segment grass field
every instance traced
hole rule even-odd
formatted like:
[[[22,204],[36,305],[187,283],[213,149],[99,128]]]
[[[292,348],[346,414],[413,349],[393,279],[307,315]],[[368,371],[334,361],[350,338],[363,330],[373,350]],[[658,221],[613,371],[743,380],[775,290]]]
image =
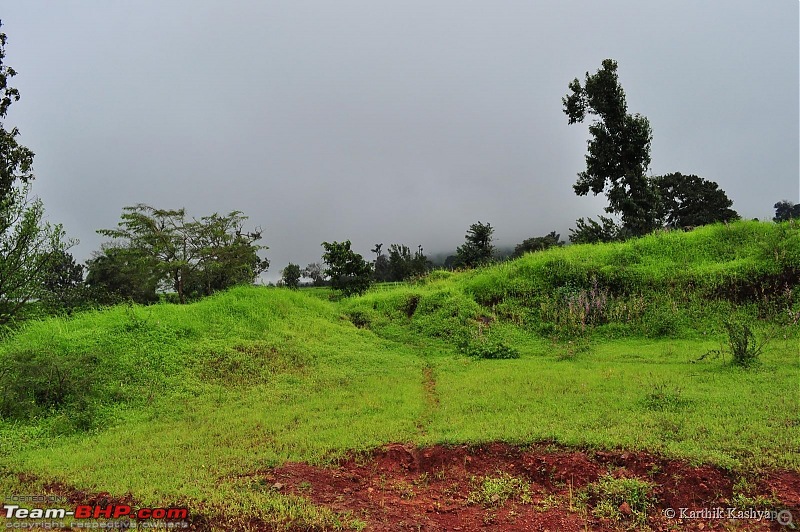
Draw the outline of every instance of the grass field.
[[[291,461],[323,464],[394,441],[415,444],[505,442],[523,445],[545,441],[579,448],[640,450],[746,472],[774,468],[800,470],[800,338],[796,317],[800,311],[800,230],[797,225],[746,222],[702,228],[690,233],[663,233],[620,244],[567,247],[528,255],[518,260],[464,273],[436,272],[417,282],[377,288],[360,297],[338,301],[323,289],[298,290],[240,287],[190,305],[124,306],[30,323],[0,344],[0,414],[0,493],[37,493],[55,481],[89,491],[129,494],[142,505],[186,504],[195,512],[285,525],[362,528],[359,518],[314,505],[306,499],[244,484],[242,476]],[[751,327],[758,342],[767,341],[754,365],[733,364],[728,323]]]

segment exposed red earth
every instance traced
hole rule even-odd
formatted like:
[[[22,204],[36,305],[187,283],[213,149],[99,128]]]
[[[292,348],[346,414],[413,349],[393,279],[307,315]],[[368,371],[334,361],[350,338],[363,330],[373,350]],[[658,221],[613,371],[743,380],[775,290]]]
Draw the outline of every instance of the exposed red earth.
[[[458,445],[421,448],[403,444],[391,444],[368,454],[347,457],[334,466],[318,467],[302,463],[292,463],[230,479],[239,482],[256,482],[282,493],[300,496],[337,512],[349,512],[350,516],[366,523],[366,530],[490,531],[683,530],[790,530],[800,528],[800,472],[785,469],[746,476],[744,485],[741,474],[709,465],[693,466],[684,461],[667,459],[642,452],[578,450],[543,444],[527,447],[495,443],[478,446]],[[596,496],[579,496],[592,483],[609,474],[615,478],[635,478],[652,483],[652,504],[639,521],[627,501],[618,505],[616,519],[595,516]],[[274,530],[268,523],[240,515],[208,518],[190,506],[192,530]],[[795,528],[783,526],[774,520],[749,518],[730,519],[726,509],[742,502],[741,496],[763,503],[756,509],[788,509],[793,515]],[[92,494],[60,484],[45,485],[48,492],[66,496],[70,504],[136,504],[132,497]],[[527,488],[525,496],[478,498],[483,479],[508,478]],[[703,518],[701,512],[718,508],[722,515]],[[681,508],[686,515],[695,517],[680,519]]]

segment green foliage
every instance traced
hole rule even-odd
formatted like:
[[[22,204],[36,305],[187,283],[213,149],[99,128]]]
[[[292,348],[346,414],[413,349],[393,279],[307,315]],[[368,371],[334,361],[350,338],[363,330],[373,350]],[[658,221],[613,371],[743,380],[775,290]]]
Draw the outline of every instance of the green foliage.
[[[383,280],[391,282],[395,282],[404,281],[411,278],[422,275],[428,270],[429,262],[424,254],[421,245],[418,249],[413,255],[408,247],[404,245],[392,244],[389,248],[389,255],[386,269],[387,274]],[[382,255],[379,255],[375,263],[376,273],[380,267]]]
[[[500,341],[480,337],[476,339],[462,343],[460,347],[460,351],[467,356],[479,359],[518,359],[520,355],[518,350]]]
[[[796,290],[775,299],[763,312],[747,290],[732,299],[731,286],[772,288],[764,279],[791,273],[798,262],[796,225],[739,222],[606,244],[554,248],[474,271],[433,273],[420,282],[378,286],[359,297],[330,301],[327,288],[294,291],[242,286],[189,305],[122,306],[77,314],[72,318],[30,322],[0,343],[0,369],[34,357],[68,367],[83,357],[89,399],[81,419],[79,402],[70,398],[55,407],[31,407],[42,413],[0,420],[1,483],[7,493],[27,493],[23,472],[44,480],[59,478],[114,494],[129,493],[144,505],[184,501],[210,519],[223,514],[262,520],[270,526],[333,528],[349,520],[280,493],[255,474],[289,461],[325,464],[396,441],[419,444],[552,441],[582,449],[623,448],[733,468],[798,468],[798,422],[795,398],[800,369],[797,363],[797,330],[785,316],[800,311]],[[726,341],[723,318],[732,316],[751,324],[755,334],[766,328],[763,319],[777,320],[781,333],[761,352],[759,371],[744,372],[692,357]],[[585,492],[585,502],[595,515],[620,520],[620,527],[645,528],[635,515],[648,495],[647,488],[608,486],[603,478]],[[563,305],[604,299],[601,312],[587,314],[585,334],[564,343],[539,336],[543,305]],[[513,346],[520,358],[496,363],[458,356],[463,340]],[[472,484],[475,504],[498,505],[509,481],[491,473]],[[657,308],[679,316],[669,338],[645,338],[648,320],[657,318]],[[125,476],[119,476],[119,456],[125,456]],[[351,321],[369,325],[357,331]]]
[[[216,213],[199,219],[187,220],[185,209],[171,210],[159,209],[143,204],[125,207],[117,229],[98,229],[99,234],[121,240],[121,244],[114,246],[125,250],[126,259],[126,270],[136,268],[136,279],[156,279],[165,287],[175,291],[180,302],[185,304],[187,297],[205,296],[238,284],[252,283],[258,275],[268,268],[269,260],[258,257],[258,252],[268,248],[254,244],[261,239],[261,231],[243,232],[243,226],[248,217],[236,210],[223,217]],[[137,291],[149,291],[147,283]]]
[[[749,324],[741,321],[733,320],[727,320],[724,325],[728,335],[728,343],[734,364],[741,367],[750,367],[757,363],[759,357],[765,345],[766,341],[758,342],[755,334]]]
[[[103,375],[98,372],[98,360],[97,356],[81,353],[58,353],[37,350],[12,352],[0,359],[2,366],[0,373],[0,417],[7,420],[28,421],[57,413],[63,413],[75,428],[85,430],[93,425],[93,403],[98,396],[97,386]]]
[[[786,200],[782,200],[774,204],[775,214],[773,221],[780,222],[788,221],[792,219],[800,219],[800,205]]]
[[[592,75],[587,72],[584,85],[576,78],[568,85],[571,93],[562,99],[564,110],[571,124],[583,122],[587,113],[599,117],[589,127],[590,138],[586,160],[586,170],[578,174],[578,180],[574,186],[576,194],[581,195],[606,193],[609,204],[605,212],[620,214],[625,230],[634,236],[645,235],[657,227],[658,192],[646,174],[650,163],[651,127],[646,117],[628,114],[624,91],[618,81],[617,64],[614,60],[607,59],[602,62],[602,68]]]
[[[302,270],[302,276],[311,279],[313,286],[318,287],[325,285],[325,278],[322,265],[319,263],[310,263]]]
[[[661,200],[659,217],[666,226],[679,228],[694,227],[720,222],[728,222],[736,220],[740,216],[731,207],[733,203],[717,183],[703,179],[695,175],[683,175],[679,173],[673,173],[653,178],[653,183],[657,187]]]
[[[65,241],[65,234],[60,225],[52,225],[44,221],[44,209],[41,199],[30,197],[30,183],[34,178],[32,171],[34,153],[18,143],[19,129],[7,130],[4,122],[0,121],[0,255],[0,328],[4,328],[21,315],[28,303],[32,300],[43,298],[47,292],[44,287],[56,257],[73,244]],[[10,81],[16,74],[15,69],[3,64],[7,36],[0,32],[0,119],[5,119],[12,102],[20,100],[19,90],[9,85]]]
[[[74,243],[65,239],[65,233],[60,225],[52,225],[44,221],[44,208],[41,200],[28,198],[29,184],[22,187],[13,187],[0,200],[0,326],[9,325],[32,299],[45,299],[48,295],[47,284],[52,278],[53,269],[58,258]]]
[[[598,518],[619,521],[629,520],[639,525],[645,525],[649,508],[656,502],[653,492],[653,483],[635,478],[618,478],[609,474],[588,485],[579,494],[579,500],[591,506],[593,515]],[[623,505],[627,505],[627,511],[623,511]]]
[[[561,246],[565,243],[560,240],[560,235],[553,232],[541,237],[533,237],[525,240],[516,246],[511,258],[518,258],[528,252],[542,251],[557,246]]]
[[[74,311],[88,306],[90,298],[88,291],[84,283],[84,266],[76,263],[73,256],[64,250],[60,250],[52,254],[50,261],[51,265],[43,285],[45,292],[41,299],[49,314],[65,313],[69,315]]]
[[[576,229],[570,229],[570,241],[575,244],[587,244],[612,242],[620,239],[623,232],[621,228],[612,219],[603,216],[599,216],[600,223],[590,219],[579,218],[576,222]]]
[[[351,250],[351,242],[348,240],[340,243],[335,241],[333,243],[323,242],[322,245],[325,250],[322,258],[328,267],[324,272],[331,280],[331,286],[335,289],[341,291],[344,296],[348,296],[364,293],[372,283],[372,266],[365,261],[361,255]]]
[[[160,279],[150,266],[150,262],[137,253],[125,248],[111,246],[107,246],[87,262],[87,274],[85,283],[89,291],[89,297],[101,304],[112,304],[128,301],[143,304],[147,304],[157,302],[159,298],[157,292]]]
[[[7,200],[9,196],[13,194],[13,190],[20,185],[24,185],[34,179],[32,169],[34,154],[31,150],[19,144],[16,138],[19,134],[19,130],[15,128],[7,130],[4,123],[0,121],[0,154],[2,154],[2,164],[0,164],[0,205],[8,205]],[[6,39],[6,33],[0,33],[0,118],[5,119],[12,102],[20,100],[19,90],[9,85],[10,79],[16,75],[16,70],[4,64]]]
[[[284,285],[292,289],[297,289],[299,285],[299,281],[302,275],[302,273],[299,265],[290,263],[282,270],[282,280]]]
[[[457,248],[457,252],[455,264],[456,267],[473,268],[489,263],[492,260],[495,249],[492,243],[494,230],[489,223],[484,224],[479,221],[471,225],[465,237],[465,243],[461,246]]]

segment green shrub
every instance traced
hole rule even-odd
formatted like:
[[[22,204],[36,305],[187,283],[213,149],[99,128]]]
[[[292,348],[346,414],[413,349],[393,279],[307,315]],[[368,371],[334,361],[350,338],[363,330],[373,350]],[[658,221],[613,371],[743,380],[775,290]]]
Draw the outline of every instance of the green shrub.
[[[4,356],[0,362],[0,418],[26,421],[58,412],[62,412],[73,420],[78,428],[85,429],[92,426],[92,413],[95,396],[99,393],[99,383],[102,373],[99,369],[99,358],[91,354],[62,354],[44,350],[14,351]]]
[[[518,350],[499,341],[480,339],[462,343],[459,350],[464,354],[471,357],[483,359],[515,359],[520,357]]]
[[[765,342],[759,344],[754,333],[749,325],[741,321],[730,320],[724,323],[728,336],[728,341],[731,352],[733,364],[742,367],[749,367],[755,364],[763,349]]]

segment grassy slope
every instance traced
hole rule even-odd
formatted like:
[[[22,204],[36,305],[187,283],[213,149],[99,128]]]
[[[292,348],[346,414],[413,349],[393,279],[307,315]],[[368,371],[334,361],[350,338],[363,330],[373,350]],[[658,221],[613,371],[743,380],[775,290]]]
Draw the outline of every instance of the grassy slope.
[[[24,472],[93,490],[132,494],[144,504],[188,500],[193,513],[228,512],[287,522],[336,524],[340,517],[249,482],[240,475],[295,459],[320,463],[351,450],[366,450],[390,441],[424,443],[502,440],[522,443],[548,439],[571,445],[644,449],[734,467],[800,467],[799,354],[797,328],[782,328],[764,352],[760,366],[744,371],[712,358],[691,362],[725,340],[717,325],[731,312],[754,316],[757,306],[735,307],[688,298],[676,313],[681,319],[668,333],[646,336],[649,310],[635,317],[642,326],[603,325],[572,343],[563,335],[543,335],[537,326],[554,286],[591,287],[593,277],[609,283],[622,280],[655,303],[666,292],[711,293],[741,281],[800,265],[800,243],[796,226],[744,223],[650,237],[624,244],[573,247],[530,255],[514,262],[463,274],[436,273],[423,283],[376,289],[361,298],[331,304],[314,292],[242,287],[188,306],[119,307],[70,319],[32,323],[0,347],[0,361],[35,353],[68,360],[90,353],[94,388],[81,422],[93,426],[88,432],[77,430],[73,413],[63,411],[31,422],[0,423],[0,490],[17,492],[21,481],[10,472]],[[514,360],[477,360],[459,355],[454,346],[464,339],[475,342],[488,338],[514,346],[522,356]],[[428,374],[435,379],[435,391],[424,385]],[[368,322],[369,328],[357,329],[349,320]],[[488,327],[479,326],[478,316],[493,320]]]

